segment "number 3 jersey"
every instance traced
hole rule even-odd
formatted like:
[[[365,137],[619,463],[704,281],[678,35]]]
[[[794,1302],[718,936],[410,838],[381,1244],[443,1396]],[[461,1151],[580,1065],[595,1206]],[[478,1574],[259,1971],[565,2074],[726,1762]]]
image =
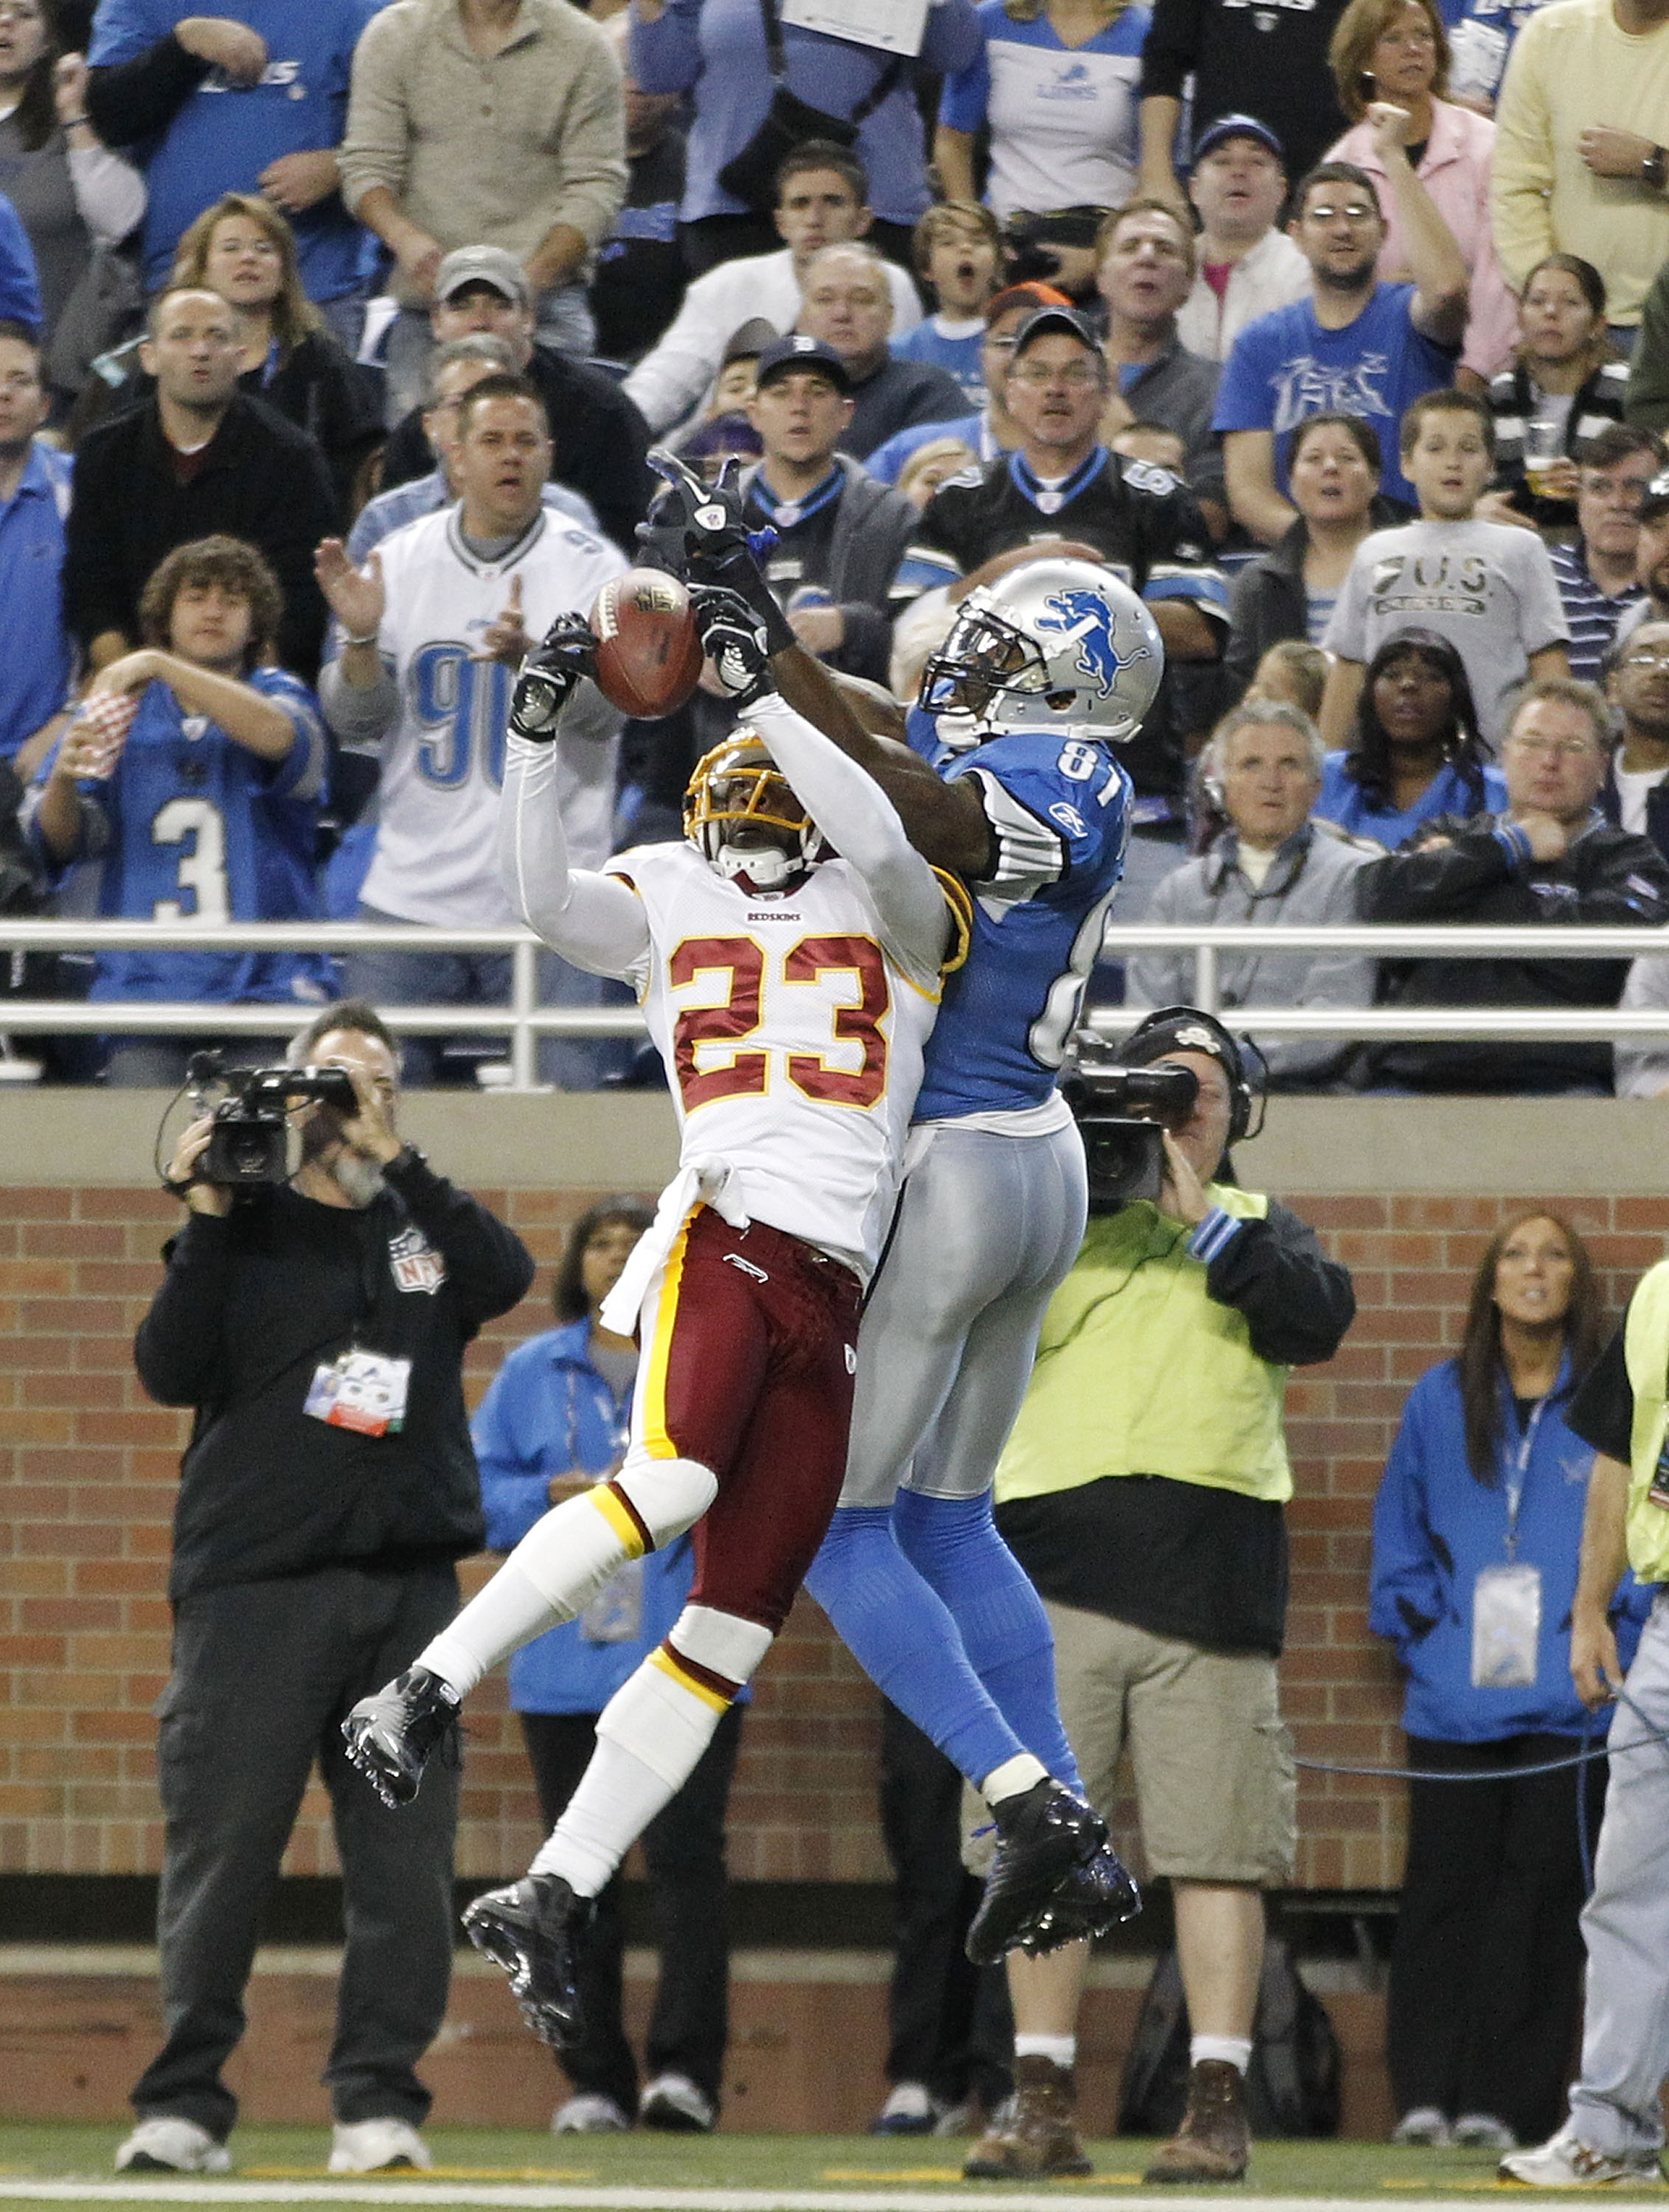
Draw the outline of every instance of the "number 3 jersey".
[[[495,856],[513,670],[496,661],[470,659],[520,583],[523,629],[537,641],[561,613],[591,611],[604,584],[628,567],[619,550],[553,511],[543,510],[519,539],[491,561],[476,556],[463,541],[457,507],[430,514],[392,533],[380,546],[387,605],[379,643],[400,692],[399,720],[383,742],[376,848],[361,891],[366,904],[399,919],[443,927],[513,926],[519,919],[500,883]],[[598,867],[610,850],[619,714],[588,684],[574,701],[556,740],[558,793],[569,854],[576,867]]]
[[[325,739],[316,702],[306,687],[285,672],[263,667],[245,680],[287,714],[296,728],[295,744],[282,761],[264,760],[204,716],[187,714],[173,691],[160,681],[147,687],[111,778],[77,785],[83,805],[83,856],[102,864],[97,910],[105,916],[179,924],[315,919],[320,912],[314,878],[317,822],[325,794]],[[330,963],[320,956],[288,952],[155,951],[100,952],[89,995],[95,1000],[319,1002],[332,994]]]
[[[970,884],[974,904],[968,958],[947,984],[943,1008],[927,1049],[915,1119],[926,1121],[1027,1110],[1049,1103],[1122,871],[1132,786],[1108,746],[1044,732],[1011,732],[958,756],[939,744],[932,717],[918,708],[908,718],[909,743],[951,781],[974,778],[992,834],[996,860],[991,880]]]
[[[646,908],[651,948],[629,974],[669,1076],[680,1120],[683,1164],[715,1157],[735,1170],[749,1214],[819,1248],[867,1278],[874,1270],[895,1194],[901,1152],[922,1074],[924,1048],[939,1008],[941,972],[907,966],[884,945],[878,910],[863,879],[844,860],[822,862],[792,890],[763,896],[718,873],[687,843],[640,847],[610,861],[608,871],[635,889]],[[968,902],[960,884],[940,876],[953,924],[944,967],[954,967],[967,950]]]

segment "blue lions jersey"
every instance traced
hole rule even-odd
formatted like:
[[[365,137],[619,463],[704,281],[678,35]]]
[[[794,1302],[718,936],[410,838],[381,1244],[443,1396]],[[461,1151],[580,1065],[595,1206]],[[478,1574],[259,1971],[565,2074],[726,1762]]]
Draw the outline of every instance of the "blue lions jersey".
[[[296,743],[283,761],[265,761],[201,715],[186,715],[172,690],[158,681],[147,688],[111,779],[81,782],[87,857],[102,861],[99,909],[102,915],[178,923],[312,920],[320,914],[314,878],[317,822],[325,792],[325,741],[316,702],[303,684],[280,670],[260,667],[246,680],[287,712],[296,726]],[[334,988],[330,962],[316,953],[158,951],[100,953],[90,998],[319,1004]]]
[[[918,708],[909,716],[908,742],[950,780],[974,777],[998,855],[992,879],[969,886],[974,898],[968,958],[950,978],[929,1044],[914,1117],[922,1121],[1035,1107],[1047,1102],[1073,1029],[1123,866],[1132,786],[1108,745],[1042,731],[1010,732],[958,755],[939,744],[933,717]]]

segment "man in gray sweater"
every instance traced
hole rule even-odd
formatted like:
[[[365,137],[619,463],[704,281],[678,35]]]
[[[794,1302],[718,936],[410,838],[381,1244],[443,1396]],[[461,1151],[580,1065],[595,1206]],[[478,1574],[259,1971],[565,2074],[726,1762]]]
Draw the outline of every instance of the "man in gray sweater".
[[[1345,836],[1309,815],[1321,781],[1323,747],[1314,725],[1298,708],[1253,696],[1224,719],[1204,756],[1205,775],[1229,824],[1202,856],[1187,862],[1158,884],[1142,921],[1150,922],[1311,926],[1355,921],[1354,876],[1381,848]],[[1375,997],[1374,962],[1329,951],[1275,955],[1251,952],[1218,956],[1223,1013],[1260,1006],[1365,1007]],[[1303,1036],[1259,1041],[1273,1088],[1311,1088],[1327,1085],[1351,1048],[1349,1037]],[[1152,1007],[1183,1003],[1193,994],[1193,957],[1177,952],[1142,955],[1128,964],[1131,1000]]]
[[[392,287],[404,311],[390,337],[386,365],[404,405],[412,405],[430,340],[427,318],[442,258],[465,245],[502,247],[524,267],[543,342],[582,356],[592,350],[593,327],[585,289],[593,251],[610,230],[627,191],[623,87],[618,59],[600,27],[566,0],[393,0],[369,22],[355,52],[348,125],[339,153],[343,202],[395,254]]]

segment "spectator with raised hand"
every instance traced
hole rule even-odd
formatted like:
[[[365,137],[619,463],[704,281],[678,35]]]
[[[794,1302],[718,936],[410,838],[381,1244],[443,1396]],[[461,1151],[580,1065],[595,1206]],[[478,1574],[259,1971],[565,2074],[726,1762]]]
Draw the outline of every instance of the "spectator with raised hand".
[[[1238,690],[1253,685],[1253,673],[1265,653],[1281,640],[1302,639],[1319,647],[1357,549],[1376,525],[1394,512],[1378,495],[1382,459],[1374,426],[1357,415],[1328,413],[1304,418],[1295,433],[1289,453],[1290,490],[1297,517],[1277,547],[1247,562],[1233,575],[1230,592],[1230,635],[1225,654],[1225,673]]]
[[[1262,544],[1276,544],[1295,519],[1285,474],[1291,433],[1306,415],[1330,410],[1359,414],[1374,422],[1386,454],[1381,489],[1412,507],[1417,495],[1398,465],[1389,434],[1417,395],[1449,382],[1466,320],[1469,279],[1460,249],[1406,157],[1409,117],[1387,102],[1371,110],[1393,204],[1401,217],[1415,281],[1391,285],[1378,278],[1375,268],[1387,225],[1376,186],[1357,166],[1329,161],[1310,173],[1299,185],[1290,229],[1313,273],[1310,297],[1248,324],[1235,342],[1220,382],[1214,426],[1223,434],[1229,498],[1235,518]]]
[[[274,663],[282,605],[276,577],[253,547],[220,535],[173,550],[147,582],[139,607],[140,648],[106,665],[31,792],[30,822],[49,865],[58,871],[84,859],[100,861],[99,912],[103,917],[203,924],[314,919],[316,829],[325,792],[326,742],[316,699],[300,680]],[[89,998],[112,1003],[114,1030],[122,1001],[151,1000],[270,1005],[274,1034],[268,1039],[112,1036],[105,1079],[115,1085],[173,1088],[183,1082],[191,1053],[216,1043],[257,1060],[280,1049],[298,1009],[331,996],[331,963],[319,955],[291,952],[123,951],[98,953]]]
[[[1552,254],[1531,270],[1520,302],[1516,362],[1491,380],[1488,398],[1496,418],[1496,470],[1486,511],[1500,520],[1525,517],[1543,531],[1567,529],[1574,523],[1580,456],[1587,443],[1624,414],[1628,368],[1614,354],[1606,326],[1606,289],[1599,270],[1574,254]]]
[[[707,265],[689,287],[683,307],[670,329],[626,380],[625,389],[656,435],[676,427],[695,410],[724,367],[726,347],[746,323],[762,319],[778,336],[793,327],[801,306],[803,281],[810,259],[825,246],[863,238],[872,228],[867,175],[862,163],[842,146],[812,139],[784,158],[776,175],[774,224],[780,246]],[[888,262],[885,270],[894,312],[892,335],[902,336],[921,319],[920,301],[905,270]]]
[[[1143,45],[1153,19],[1149,0],[980,0],[980,49],[971,64],[947,77],[941,96],[933,157],[948,198],[974,200],[974,153],[981,133],[988,134],[989,168],[985,198],[998,215],[1083,205],[1117,208],[1134,195],[1138,166],[1138,98]]]
[[[137,645],[140,594],[164,554],[209,535],[229,535],[255,545],[270,564],[282,598],[276,633],[279,662],[306,679],[317,672],[325,611],[313,575],[313,548],[335,526],[337,499],[324,456],[313,438],[239,389],[240,356],[235,312],[217,293],[173,287],[151,301],[140,365],[155,380],[153,396],[88,434],[77,454],[64,577],[68,621],[95,671]]]
[[[913,58],[889,54],[857,39],[812,31],[786,20],[780,0],[633,0],[631,52],[634,76],[646,92],[689,94],[692,108],[688,186],[682,212],[685,258],[695,277],[737,257],[762,255],[771,251],[777,167],[794,140],[815,137],[822,117],[869,174],[878,242],[900,264],[907,265],[911,229],[930,202],[922,119],[914,94]],[[979,49],[979,25],[973,0],[931,0],[918,57],[921,70],[945,75],[970,65]]]
[[[1632,335],[1652,283],[1669,256],[1669,204],[1663,147],[1657,143],[1669,110],[1669,6],[1665,0],[1573,0],[1572,5],[1539,9],[1520,32],[1502,82],[1496,112],[1491,215],[1496,252],[1508,285],[1521,287],[1548,254],[1565,252],[1591,262],[1605,278],[1612,329]]]
[[[1229,516],[1220,441],[1212,429],[1212,417],[1221,372],[1218,364],[1191,354],[1179,337],[1176,317],[1193,287],[1196,268],[1195,235],[1188,218],[1167,202],[1137,198],[1108,218],[1099,236],[1098,288],[1107,312],[1106,356],[1114,377],[1102,431],[1105,439],[1139,418],[1177,432],[1186,446],[1185,477],[1218,539],[1227,534]]]
[[[1612,745],[1609,708],[1593,687],[1561,678],[1529,684],[1518,698],[1502,748],[1506,807],[1471,819],[1437,816],[1408,848],[1368,864],[1357,875],[1359,912],[1365,921],[1661,927],[1669,919],[1669,868],[1648,838],[1608,823],[1599,806]],[[1544,1037],[1526,1042],[1389,1042],[1365,1048],[1362,1066],[1368,1086],[1423,1091],[1611,1095],[1613,1079],[1611,1045]],[[1625,958],[1446,957],[1442,955],[1381,963],[1381,999],[1399,1007],[1611,1008],[1618,1003],[1629,968]]]
[[[460,401],[450,467],[458,503],[404,525],[355,567],[337,538],[318,547],[318,577],[341,629],[319,687],[327,719],[343,744],[381,755],[380,799],[375,844],[362,887],[363,918],[446,927],[513,926],[516,917],[496,866],[499,805],[512,680],[531,647],[567,609],[592,606],[603,585],[627,566],[620,550],[542,504],[551,449],[543,404],[530,380],[494,374],[477,382]],[[554,763],[567,839],[599,865],[610,848],[619,714],[589,685],[566,719]],[[509,956],[390,951],[355,953],[345,965],[350,988],[380,1005],[500,1004],[509,998]],[[608,1042],[549,1038],[539,1048],[543,1075],[574,1089],[593,1086],[608,1061]],[[540,965],[547,1002],[600,1004],[601,981],[549,953]],[[441,1038],[406,1040],[406,1079],[427,1085],[442,1072]]]
[[[1230,113],[1210,125],[1196,137],[1187,193],[1199,223],[1193,287],[1177,314],[1177,335],[1188,351],[1211,362],[1224,361],[1241,331],[1257,318],[1308,297],[1311,271],[1302,254],[1278,223],[1289,192],[1284,155],[1276,136],[1253,116]]]
[[[795,328],[822,343],[842,360],[849,378],[853,411],[841,439],[841,450],[860,460],[903,428],[962,417],[966,409],[962,388],[948,372],[931,363],[894,356],[888,343],[894,319],[886,262],[872,246],[855,241],[824,248],[813,256],[804,272],[803,297]]]
[[[130,163],[103,144],[87,112],[87,66],[81,54],[62,52],[54,0],[13,0],[0,25],[0,176],[35,256],[45,340],[49,349],[48,381],[56,392],[71,397],[85,379],[87,363],[113,336],[112,316],[100,306],[100,284],[111,276],[98,249],[115,246],[138,227],[147,204],[143,179]],[[60,345],[52,344],[67,313],[70,319]]]
[[[933,363],[957,379],[970,406],[977,409],[986,398],[981,356],[988,310],[1000,283],[1002,236],[994,216],[974,200],[951,199],[928,210],[917,225],[913,240],[913,264],[919,280],[933,295],[934,313],[891,341],[891,349],[898,358]]]
[[[437,458],[435,467],[426,475],[404,481],[371,499],[355,519],[346,541],[349,557],[356,568],[363,566],[369,552],[398,528],[453,501],[459,495],[454,468],[458,449],[458,420],[465,395],[489,375],[516,374],[513,349],[507,340],[482,331],[442,343],[430,356],[426,365],[423,435]],[[589,502],[581,495],[547,478],[542,492],[543,503],[597,534],[600,526]]]
[[[1579,1918],[1586,1892],[1582,1832],[1598,1832],[1605,1762],[1550,1771],[1597,1732],[1571,1680],[1571,1621],[1592,1449],[1565,1425],[1565,1410],[1605,1342],[1603,1297],[1588,1251],[1571,1225],[1538,1206],[1510,1218],[1491,1238],[1474,1274],[1459,1352],[1422,1375],[1410,1395],[1375,1501],[1369,1627],[1393,1644],[1407,1682],[1402,1717],[1411,1769],[1407,1856],[1389,1971],[1387,2051],[1398,2118],[1393,2142],[1508,2151],[1557,2127],[1581,2004],[1583,1954]],[[1628,1577],[1610,1615],[1624,1662],[1632,1657],[1652,1594]]]
[[[1648,596],[1638,576],[1642,506],[1651,483],[1669,457],[1652,433],[1625,423],[1610,423],[1588,445],[1578,472],[1576,509],[1579,534],[1573,543],[1551,542],[1547,548],[1571,635],[1570,672],[1581,680],[1596,683],[1622,621]]]
[[[515,374],[525,375],[537,390],[553,431],[549,468],[555,480],[586,498],[605,535],[628,552],[635,547],[634,527],[645,512],[653,485],[645,459],[648,439],[640,415],[620,386],[604,371],[536,342],[535,305],[525,272],[514,256],[496,246],[464,246],[445,258],[435,281],[436,300],[428,319],[436,345],[477,332],[501,337],[509,347]],[[434,470],[437,457],[425,433],[421,380],[417,402],[390,433],[380,472],[385,488],[400,486]]]
[[[1219,724],[1201,757],[1203,771],[1227,825],[1202,855],[1188,860],[1157,884],[1140,919],[1154,924],[1314,927],[1355,921],[1354,874],[1378,848],[1313,817],[1324,770],[1320,734],[1307,714],[1281,702],[1253,696]],[[1224,1018],[1260,1006],[1363,1008],[1374,1000],[1374,960],[1338,952],[1220,954],[1218,981]],[[1347,1036],[1257,1039],[1273,1088],[1300,1089],[1324,1086],[1340,1068],[1351,1048]],[[1138,954],[1126,966],[1127,994],[1135,1003],[1157,1007],[1183,1003],[1193,972],[1190,955],[1162,952]]]
[[[373,16],[354,56],[352,95],[341,154],[345,203],[396,257],[392,285],[402,312],[389,334],[385,356],[397,410],[410,404],[432,337],[428,317],[444,258],[464,246],[494,246],[519,264],[545,343],[582,358],[594,349],[595,330],[586,290],[594,251],[612,228],[626,191],[625,105],[619,65],[601,27],[563,0],[393,0]]]
[[[1185,205],[1187,198],[1176,172],[1187,150],[1175,144],[1189,77],[1193,79],[1189,108],[1196,139],[1224,116],[1249,114],[1259,119],[1284,151],[1290,175],[1303,178],[1344,125],[1327,62],[1328,40],[1347,0],[1320,0],[1311,9],[1249,9],[1235,0],[1156,0],[1153,21],[1144,46],[1141,82],[1142,191]]]
[[[1340,104],[1353,126],[1328,149],[1327,160],[1353,162],[1373,179],[1389,215],[1376,265],[1382,280],[1402,282],[1412,273],[1401,215],[1368,112],[1374,102],[1390,102],[1408,115],[1406,147],[1416,173],[1461,252],[1470,278],[1468,312],[1460,368],[1481,388],[1508,362],[1515,333],[1517,308],[1500,272],[1490,233],[1490,185],[1495,127],[1489,120],[1446,98],[1449,56],[1443,20],[1433,0],[1351,0],[1334,29],[1328,53]]]
[[[343,204],[337,154],[346,115],[355,46],[376,9],[376,0],[327,0],[274,16],[251,0],[231,0],[224,15],[181,15],[176,0],[100,0],[88,53],[87,114],[106,146],[132,148],[143,169],[148,196],[143,237],[144,283],[151,293],[171,283],[178,242],[197,216],[227,191],[261,192],[294,225],[302,281],[310,299],[325,307],[346,342],[355,344],[366,276],[364,234]]]
[[[1503,730],[1508,696],[1522,681],[1569,674],[1569,629],[1545,548],[1533,533],[1478,518],[1477,506],[1493,465],[1493,419],[1486,403],[1473,393],[1450,389],[1426,392],[1408,408],[1400,428],[1403,465],[1420,499],[1419,520],[1371,534],[1356,550],[1322,642],[1334,658],[1320,718],[1324,734],[1335,747],[1344,743],[1361,691],[1364,665],[1389,637],[1415,622],[1448,637],[1465,660],[1485,742],[1495,744]]]
[[[57,731],[75,665],[74,643],[64,617],[62,580],[65,553],[65,520],[71,496],[72,465],[67,456],[36,440],[49,412],[39,348],[24,325],[0,319],[0,604],[5,610],[8,648],[0,658],[0,760],[11,762],[26,781]]]
[[[1375,654],[1367,667],[1349,749],[1328,752],[1315,812],[1344,830],[1394,851],[1417,836],[1424,823],[1438,817],[1466,818],[1505,808],[1508,787],[1483,744],[1466,667],[1454,644],[1431,630],[1411,628],[1398,631]]]

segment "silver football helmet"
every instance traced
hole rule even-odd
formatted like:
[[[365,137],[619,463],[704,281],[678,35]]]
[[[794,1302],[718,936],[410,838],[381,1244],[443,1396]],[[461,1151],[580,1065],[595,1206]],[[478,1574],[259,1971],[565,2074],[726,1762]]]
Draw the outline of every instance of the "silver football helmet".
[[[940,741],[958,750],[1011,731],[1043,729],[1066,737],[1124,744],[1136,735],[1158,690],[1165,664],[1159,629],[1138,596],[1104,567],[1071,558],[1047,558],[1017,568],[994,583],[968,593],[943,647],[925,664],[918,703],[937,717]]]

